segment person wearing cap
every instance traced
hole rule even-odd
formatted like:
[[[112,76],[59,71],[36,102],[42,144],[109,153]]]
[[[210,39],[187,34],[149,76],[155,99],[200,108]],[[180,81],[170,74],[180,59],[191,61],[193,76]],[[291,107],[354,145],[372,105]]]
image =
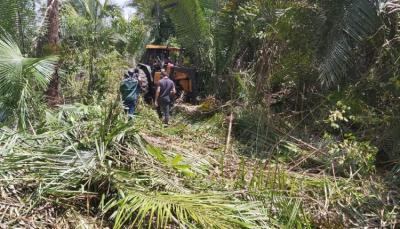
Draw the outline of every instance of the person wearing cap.
[[[174,67],[174,65],[171,60],[170,58],[165,58],[164,63],[164,68],[169,75],[171,75],[173,71]]]
[[[124,106],[127,111],[128,115],[128,116],[131,120],[134,116],[136,106],[139,96],[141,89],[141,83],[139,80],[139,70],[137,69],[130,69],[129,71],[128,69],[128,74],[124,74],[124,78],[120,86],[120,91]]]
[[[157,87],[155,99],[155,104],[161,112],[160,113],[160,118],[162,118],[165,125],[168,125],[169,123],[171,104],[171,96],[175,95],[176,91],[174,82],[170,79],[168,74],[165,70],[161,72],[161,73],[163,77],[159,82],[158,86]]]

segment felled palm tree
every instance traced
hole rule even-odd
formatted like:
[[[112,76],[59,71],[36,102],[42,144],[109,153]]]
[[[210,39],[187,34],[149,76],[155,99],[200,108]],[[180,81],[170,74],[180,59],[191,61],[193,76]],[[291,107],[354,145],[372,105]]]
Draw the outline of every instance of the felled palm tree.
[[[137,128],[124,121],[123,115],[108,115],[113,108],[109,106],[105,109],[98,105],[61,105],[59,110],[47,112],[45,121],[38,134],[21,133],[7,128],[0,128],[0,155],[2,159],[0,166],[0,177],[6,177],[10,179],[0,179],[0,184],[7,189],[10,185],[24,185],[28,183],[34,192],[25,202],[37,203],[38,199],[50,196],[57,198],[68,197],[77,201],[79,196],[88,192],[102,198],[98,209],[113,222],[115,228],[133,227],[142,228],[168,228],[173,225],[189,228],[265,228],[269,225],[274,225],[273,220],[268,219],[269,213],[259,201],[244,201],[239,194],[230,192],[203,192],[185,184],[184,179],[189,177],[178,171],[190,170],[200,176],[192,179],[203,179],[202,171],[209,170],[211,157],[199,159],[197,152],[189,152],[184,156],[171,152],[167,153],[150,145],[137,133]],[[134,161],[134,167],[127,166]],[[112,126],[105,120],[109,118]]]

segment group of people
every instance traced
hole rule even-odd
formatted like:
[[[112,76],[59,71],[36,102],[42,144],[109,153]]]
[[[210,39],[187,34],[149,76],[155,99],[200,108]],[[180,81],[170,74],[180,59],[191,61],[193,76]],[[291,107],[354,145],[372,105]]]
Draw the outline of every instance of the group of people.
[[[121,81],[120,91],[124,106],[127,112],[129,119],[133,119],[136,109],[137,104],[144,82],[139,76],[139,69],[129,70],[127,74],[125,74],[122,83]],[[162,68],[161,73],[162,77],[157,84],[155,99],[154,103],[157,109],[159,115],[165,125],[169,125],[170,116],[170,112],[172,104],[172,97],[176,94],[176,90],[174,82],[169,78],[169,73]]]

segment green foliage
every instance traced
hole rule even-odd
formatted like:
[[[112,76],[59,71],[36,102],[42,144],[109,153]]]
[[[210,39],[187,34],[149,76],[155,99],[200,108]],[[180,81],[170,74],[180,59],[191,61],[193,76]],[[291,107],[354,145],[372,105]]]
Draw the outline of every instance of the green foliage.
[[[240,110],[237,114],[235,120],[234,132],[235,136],[239,141],[243,143],[244,149],[241,149],[248,155],[254,157],[263,157],[270,158],[272,153],[276,148],[281,140],[281,136],[277,130],[278,126],[285,125],[282,123],[280,123],[275,120],[274,123],[268,116],[268,111],[264,108],[260,106],[256,106],[249,110]]]
[[[0,174],[6,174],[14,178],[4,182],[8,185],[22,185],[25,183],[33,183],[37,182],[39,186],[36,192],[38,198],[51,193],[58,193],[62,195],[74,190],[78,192],[81,179],[88,172],[95,168],[95,161],[96,153],[92,150],[78,149],[78,144],[63,141],[64,138],[68,139],[63,130],[47,132],[36,136],[24,134],[20,134],[8,129],[4,128],[0,130],[1,139],[1,143],[4,144],[0,153],[4,159],[0,168]],[[38,141],[42,142],[40,147],[31,147]],[[18,172],[24,170],[23,174]]]
[[[155,147],[150,145],[149,144],[146,148],[146,149],[149,154],[155,158],[164,165],[173,169],[180,173],[184,174],[186,176],[193,176],[194,174],[192,170],[190,165],[184,164],[184,159],[182,155],[178,154],[173,157],[174,158],[169,158],[165,156],[161,149]]]
[[[137,9],[140,20],[147,25],[147,43],[164,44],[170,44],[169,39],[175,35],[175,29],[174,25],[171,20],[171,19],[163,6],[163,1],[157,0],[136,0],[138,1],[133,1],[129,4]],[[170,45],[173,46],[173,44]]]
[[[176,6],[168,10],[171,20],[175,27],[177,38],[182,47],[186,48],[189,56],[192,57],[192,63],[200,67],[205,69],[212,66],[212,53],[210,53],[210,44],[212,44],[212,40],[210,28],[205,16],[203,9],[198,0],[188,1],[181,0],[177,2]],[[161,5],[167,6],[169,4],[174,3],[174,1],[164,0]]]
[[[356,118],[353,116],[348,116],[346,113],[352,109],[348,106],[347,106],[340,101],[338,102],[337,103],[337,109],[333,111],[330,111],[330,113],[327,120],[324,121],[329,124],[333,129],[340,129],[340,122],[344,122],[347,123],[351,120],[353,120]]]
[[[247,228],[257,227],[259,223],[266,220],[266,216],[262,214],[262,210],[257,209],[260,207],[257,202],[244,203],[237,200],[235,201],[233,196],[221,193],[199,194],[192,194],[188,195],[165,193],[147,193],[137,190],[130,190],[125,193],[121,191],[119,193],[120,197],[112,200],[106,204],[104,211],[107,212],[116,209],[111,216],[115,221],[114,228],[120,228],[124,225],[129,224],[132,226],[151,228],[153,223],[158,228],[166,228],[170,223],[191,228],[230,228],[234,227]],[[154,223],[153,217],[158,217]]]
[[[325,137],[330,142],[327,147],[327,157],[323,158],[324,163],[329,172],[341,176],[349,177],[372,175],[375,171],[375,160],[377,152],[377,147],[371,146],[369,142],[360,142],[350,137],[340,142],[332,142],[333,139],[329,135]]]
[[[108,110],[96,105],[89,106],[80,104],[62,106],[58,112],[48,112],[44,121],[37,129],[37,134],[19,134],[7,129],[2,129],[0,138],[2,162],[0,173],[5,176],[15,178],[0,181],[8,185],[18,185],[29,181],[36,193],[30,199],[37,204],[50,195],[55,195],[67,201],[68,197],[91,192],[98,192],[106,197],[108,204],[105,212],[118,212],[115,221],[115,227],[119,228],[124,224],[133,222],[137,225],[147,225],[153,221],[153,217],[147,218],[149,213],[155,214],[158,224],[164,226],[177,223],[187,226],[194,222],[207,228],[212,224],[221,228],[227,228],[233,225],[240,225],[244,227],[252,227],[261,223],[267,219],[258,211],[259,203],[249,203],[241,202],[233,196],[228,198],[226,194],[211,193],[197,194],[181,194],[188,191],[180,182],[181,176],[191,178],[200,171],[196,166],[204,167],[198,157],[192,158],[191,154],[172,154],[165,152],[142,141],[140,136],[136,135],[135,127],[125,122],[120,109],[112,104],[104,103]],[[103,187],[107,182],[110,187],[129,193],[120,197],[116,196]],[[177,193],[162,193],[162,189],[179,192]],[[41,142],[40,147],[32,147],[36,142]],[[19,172],[26,165],[28,169]],[[14,177],[19,175],[19,180]]]
[[[133,55],[140,49],[144,42],[143,40],[146,31],[142,24],[137,20],[126,21],[122,16],[121,12],[107,1],[103,3],[97,0],[72,0],[63,6],[62,12],[64,16],[63,21],[64,26],[63,29],[65,50],[67,51],[66,56],[70,56],[73,60],[81,56],[81,59],[73,63],[80,66],[79,72],[85,72],[89,75],[88,90],[89,94],[93,94],[94,90],[98,92],[100,96],[104,95],[110,83],[109,78],[115,79],[119,76],[114,75],[116,67],[120,69],[126,66],[122,57],[127,54]],[[122,72],[118,72],[120,77],[124,74]],[[85,67],[83,70],[82,65]]]
[[[147,34],[147,29],[148,29],[142,21],[135,17],[127,21],[123,18],[118,18],[118,19],[113,26],[113,28],[116,28],[119,34],[118,41],[114,47],[122,54],[127,54],[132,55],[138,58],[141,53],[140,51],[143,50],[148,41],[146,38]]]
[[[356,74],[360,73],[356,71],[350,72],[352,66],[355,66],[357,58],[357,49],[364,49],[363,44],[369,41],[375,42],[374,46],[380,48],[383,44],[382,34],[384,35],[387,25],[385,21],[387,17],[391,17],[388,7],[391,5],[389,1],[381,1],[358,0],[350,3],[345,9],[342,24],[342,35],[337,39],[328,55],[320,67],[320,77],[322,84],[329,86],[350,74]]]
[[[61,227],[57,217],[71,214],[75,221],[88,216],[101,227],[196,228],[302,228],[395,227],[398,220],[398,189],[391,182],[398,182],[399,162],[399,71],[398,1],[343,0],[275,1],[270,0],[222,1],[200,0],[193,1],[141,0],[129,2],[138,9],[130,20],[123,19],[121,9],[107,1],[95,0],[70,0],[61,2],[61,60],[59,68],[62,84],[60,90],[65,104],[49,109],[42,101],[42,95],[58,59],[54,57],[38,59],[27,58],[25,53],[34,52],[34,36],[41,32],[46,20],[39,25],[33,1],[21,0],[5,0],[0,3],[0,25],[12,35],[0,39],[0,121],[6,110],[11,120],[0,127],[0,209],[6,209],[0,220],[7,227]],[[118,96],[118,85],[124,72],[140,55],[145,44],[152,42],[183,46],[199,71],[203,95],[214,94],[223,101],[233,100],[224,105],[210,97],[198,106],[179,105],[184,112],[174,112],[173,124],[167,128],[162,126],[154,110],[140,102],[137,116],[133,122],[127,120]],[[226,143],[227,113],[234,112],[231,146]],[[383,180],[376,171],[375,164],[391,171]],[[12,114],[16,114],[21,129],[14,128]],[[51,223],[43,222],[54,214],[57,219]],[[224,162],[223,173],[219,169],[222,154]],[[32,216],[45,210],[46,217]]]
[[[26,58],[21,52],[18,46],[8,34],[0,36],[0,108],[8,112],[8,114],[15,114],[17,118],[19,127],[23,129],[27,128],[28,119],[34,115],[36,103],[38,99],[34,91],[44,91],[47,87],[56,66],[58,58],[53,56],[42,58]]]
[[[10,35],[14,41],[18,44],[23,54],[31,53],[35,50],[32,50],[31,46],[38,32],[36,29],[37,22],[35,12],[35,2],[28,0],[4,0],[0,2],[0,28]]]

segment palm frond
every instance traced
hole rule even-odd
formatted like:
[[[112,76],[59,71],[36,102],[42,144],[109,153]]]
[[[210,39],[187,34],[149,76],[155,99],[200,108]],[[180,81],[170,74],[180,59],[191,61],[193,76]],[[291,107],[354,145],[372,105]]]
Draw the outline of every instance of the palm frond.
[[[343,21],[343,35],[335,42],[326,58],[320,67],[320,80],[323,85],[330,86],[335,83],[339,79],[344,78],[347,74],[349,69],[353,63],[353,57],[354,49],[361,43],[375,34],[383,24],[378,14],[379,10],[378,6],[375,3],[375,1],[365,0],[357,0],[351,2],[345,9],[345,13]]]
[[[194,58],[194,63],[202,63],[210,66],[212,58],[211,56],[210,47],[212,47],[212,43],[210,26],[205,16],[204,11],[200,4],[198,0],[191,1],[179,0],[175,7],[168,9],[168,12],[172,21],[175,26],[177,38],[181,45],[187,49],[188,54]],[[161,2],[164,5],[166,5],[177,2],[175,1],[165,0]]]
[[[35,5],[34,1],[20,0],[2,0],[0,3],[0,27],[4,30],[17,42],[23,53],[30,52],[30,45],[32,40],[35,35],[36,21],[35,9]]]
[[[8,129],[4,128],[0,130],[0,145],[1,143],[0,154],[2,160],[0,168],[0,173],[7,173],[13,179],[0,179],[0,183],[7,184],[16,184],[30,182],[40,182],[42,191],[58,191],[69,190],[80,182],[83,176],[95,166],[96,152],[92,151],[77,150],[77,144],[69,144],[65,140],[66,136],[62,130],[58,132],[52,131],[38,135],[20,134]]]
[[[232,194],[220,193],[192,194],[154,193],[141,190],[130,190],[125,193],[120,191],[119,196],[109,201],[105,206],[103,210],[104,213],[112,213],[110,217],[115,221],[114,228],[120,228],[128,223],[136,227],[146,227],[150,228],[154,223],[157,228],[164,228],[172,224],[193,228],[260,228],[265,227],[268,220],[267,215],[263,214],[261,205],[257,202],[248,202],[245,204],[235,198]]]
[[[211,10],[212,11],[216,11],[214,12],[218,11],[222,4],[218,1],[212,0],[200,0],[199,2],[202,8],[203,7],[205,9]]]
[[[23,56],[18,46],[11,37],[10,35],[6,34],[0,37],[0,101],[7,110],[13,110],[18,114],[20,127],[25,128],[25,121],[28,116],[28,110],[32,101],[33,103],[32,97],[34,90],[45,90],[51,78],[57,63],[58,58],[56,56],[52,56],[43,58],[28,58]]]

